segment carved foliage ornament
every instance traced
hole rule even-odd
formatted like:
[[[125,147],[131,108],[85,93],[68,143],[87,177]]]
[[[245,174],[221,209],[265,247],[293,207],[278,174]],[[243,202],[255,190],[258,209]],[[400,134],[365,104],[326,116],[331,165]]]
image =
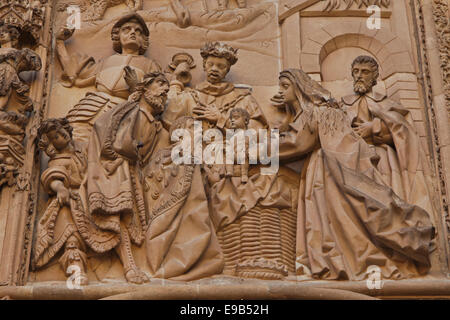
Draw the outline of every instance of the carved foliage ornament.
[[[47,0],[0,0],[0,21],[7,25],[13,26],[21,30],[21,35],[23,39],[29,41],[31,45],[35,45],[38,41],[44,21],[44,16],[45,10],[44,6]]]
[[[358,8],[366,8],[372,5],[376,5],[382,7],[388,8],[390,5],[391,1],[389,0],[324,0],[322,1],[326,1],[323,11],[331,11],[335,9],[340,9],[341,5],[345,5],[345,10],[349,9],[353,4],[359,5],[358,6]]]
[[[447,107],[450,117],[450,62],[449,64],[450,56],[450,32],[449,9],[449,5],[448,1],[442,0],[434,0],[434,4],[433,8],[434,18],[436,26],[436,30],[438,34],[438,39],[441,62],[441,67],[444,84],[445,91],[446,93]]]

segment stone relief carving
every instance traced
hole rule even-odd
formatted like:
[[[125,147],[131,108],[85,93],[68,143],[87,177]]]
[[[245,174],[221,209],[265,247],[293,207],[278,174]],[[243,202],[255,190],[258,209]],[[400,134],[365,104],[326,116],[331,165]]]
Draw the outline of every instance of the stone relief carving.
[[[18,39],[24,36],[26,32],[30,32],[33,36],[31,25],[38,25],[35,21],[35,10],[40,10],[40,8],[33,7],[29,9],[31,13],[27,20],[22,17],[16,17],[12,14],[12,10],[17,6],[23,10],[23,4],[15,3],[2,8],[3,14],[2,22],[0,28],[0,186],[6,183],[9,187],[15,183],[15,177],[23,164],[25,156],[25,151],[23,146],[23,142],[25,135],[25,128],[28,122],[29,115],[33,110],[33,102],[28,95],[29,91],[29,85],[21,77],[21,73],[27,71],[40,71],[42,64],[41,59],[35,52],[28,48],[21,48],[24,43]],[[32,40],[30,44],[36,42]]]
[[[358,8],[366,8],[372,5],[375,5],[380,7],[389,8],[391,1],[389,0],[321,0],[326,2],[324,5],[324,11],[330,11],[341,8],[342,5],[344,5],[344,9],[346,10],[350,9],[353,5],[357,5]]]
[[[450,78],[449,59],[450,39],[449,6],[448,2],[437,0],[433,0],[433,16],[436,28],[437,38],[439,44],[439,48],[441,72],[446,100],[446,105],[449,117],[450,119]],[[448,183],[444,182],[443,167],[443,163],[441,155],[441,149],[438,147],[436,151],[437,155],[439,177],[441,178],[441,190],[447,233],[447,237],[450,244],[450,219],[448,193]],[[428,68],[428,61],[426,60],[427,76],[429,80],[431,78],[429,69]],[[440,146],[439,138],[435,134],[435,142],[437,146]],[[428,93],[432,96],[432,89],[430,84]],[[436,131],[436,120],[434,117],[434,128]],[[426,53],[424,51],[425,59],[427,59]],[[433,113],[434,106],[430,108]],[[421,16],[422,20],[421,22],[423,25],[423,16]],[[422,35],[424,40],[425,38],[424,33]],[[422,24],[422,32],[424,32],[423,26]]]
[[[247,7],[244,2],[240,0],[241,5],[235,9],[227,9],[227,1],[220,0],[217,10],[209,10],[206,12],[203,10],[190,9],[180,1],[172,0],[170,4],[172,11],[162,10],[155,10],[145,11],[141,14],[145,20],[149,22],[171,22],[183,28],[194,26],[210,30],[230,32],[239,30],[247,27],[260,16],[264,16],[266,21],[271,15],[268,10],[272,7],[272,3],[264,3]]]
[[[143,0],[78,0],[64,0],[58,2],[57,9],[59,11],[66,11],[69,6],[78,6],[82,14],[82,21],[94,21],[102,19],[107,9],[121,4],[126,4],[130,11],[134,11],[141,10],[143,5]]]
[[[44,23],[45,8],[44,6],[47,2],[47,0],[5,0],[0,2],[0,18],[4,24],[14,26],[20,28],[21,34],[21,43],[28,43],[30,45],[36,45],[40,37],[40,33]]]
[[[433,211],[426,179],[429,173],[421,156],[414,128],[407,121],[408,111],[385,97],[371,92],[378,70],[373,60],[359,57],[352,66],[356,95],[345,97],[339,105],[328,91],[299,69],[289,69],[280,73],[278,94],[272,98],[272,107],[283,115],[283,124],[272,127],[249,86],[235,84],[225,79],[238,59],[238,50],[222,42],[207,42],[200,51],[206,81],[190,87],[196,62],[192,55],[182,52],[174,55],[164,75],[157,63],[145,55],[149,42],[149,30],[145,22],[159,21],[174,22],[180,29],[195,25],[195,11],[189,11],[180,1],[172,1],[171,19],[159,13],[142,11],[124,16],[114,23],[111,34],[115,54],[97,61],[83,53],[70,54],[64,44],[75,31],[63,28],[56,35],[56,49],[63,71],[63,83],[68,88],[96,87],[69,111],[65,119],[47,119],[39,129],[39,147],[51,158],[40,179],[50,198],[39,220],[32,266],[43,271],[56,258],[65,272],[74,264],[82,270],[83,284],[88,284],[89,255],[117,252],[126,282],[141,284],[155,278],[188,281],[218,275],[265,279],[318,279],[363,280],[369,265],[380,262],[383,279],[402,279],[426,274],[430,267],[430,258],[435,232],[430,216]],[[202,130],[213,129],[224,132],[228,129],[278,129],[280,133],[280,168],[276,174],[261,174],[264,164],[249,164],[249,155],[245,153],[245,163],[219,166],[202,163],[176,164],[172,155],[186,140],[195,141],[194,121],[200,121]],[[226,9],[227,3],[220,0],[216,22],[226,18],[226,12],[252,9],[240,0],[237,9]],[[204,149],[218,143],[220,152],[225,152],[228,140],[200,141]],[[304,161],[300,174],[287,166],[295,161]],[[182,129],[187,133],[177,141],[170,141],[173,132]],[[247,140],[239,147],[249,151],[252,143]],[[389,6],[389,1],[380,1],[380,5]],[[226,24],[223,30],[235,31]]]
[[[434,160],[436,167],[436,171],[439,182],[439,188],[440,196],[442,201],[441,206],[441,210],[445,220],[445,228],[447,232],[447,238],[450,231],[450,219],[448,201],[448,184],[445,178],[445,153],[441,148],[442,135],[439,131],[437,115],[439,114],[438,107],[433,103],[434,95],[434,87],[432,84],[432,70],[430,66],[430,53],[427,49],[427,39],[426,26],[427,22],[433,19],[439,32],[439,42],[443,43],[441,39],[446,35],[442,30],[445,25],[440,18],[442,11],[435,9],[440,8],[445,8],[439,0],[433,1],[434,15],[426,18],[422,6],[418,5],[416,7],[418,19],[418,29],[419,31],[418,44],[421,50],[419,59],[422,60],[420,64],[423,69],[423,76],[422,80],[424,88],[425,101],[429,115],[430,128],[432,132],[432,142],[434,146]],[[438,46],[441,50],[442,46]]]
[[[434,236],[434,230],[428,213],[423,208],[410,204],[399,198],[384,181],[372,162],[378,157],[373,149],[360,137],[353,132],[346,114],[341,110],[336,108],[336,102],[331,98],[330,93],[321,87],[300,70],[287,70],[280,73],[280,91],[274,98],[275,103],[286,108],[288,127],[287,131],[281,132],[280,143],[280,161],[287,160],[308,154],[308,165],[304,166],[299,188],[299,223],[297,233],[296,258],[297,274],[306,277],[326,279],[364,279],[367,266],[374,257],[386,262],[380,266],[384,278],[396,279],[422,274],[430,267],[429,257],[431,241]],[[404,232],[415,234],[408,241],[400,240],[398,236]],[[332,199],[333,203],[348,204],[340,206],[326,204]],[[363,248],[358,255],[353,250],[359,246]],[[421,228],[408,227],[419,224]],[[366,209],[370,202],[370,213]],[[384,225],[384,219],[390,222]],[[349,221],[359,221],[354,224]]]
[[[443,79],[447,102],[447,108],[449,112],[449,118],[450,116],[450,65],[449,61],[450,43],[450,34],[449,11],[449,6],[448,2],[443,1],[439,0],[434,0],[434,18],[438,35],[439,48],[441,61],[441,70]]]
[[[193,57],[190,54],[183,52],[175,54],[172,58],[172,62],[167,66],[166,72],[171,73],[176,75],[176,80],[180,81],[183,86],[183,88],[189,84],[192,80],[192,76],[190,71],[196,67]]]
[[[67,117],[74,129],[74,138],[87,142],[92,127],[96,119],[103,113],[111,109],[119,103],[126,101],[130,94],[130,88],[127,82],[127,76],[126,67],[131,67],[136,73],[138,80],[142,80],[143,75],[152,72],[162,70],[158,64],[144,55],[149,45],[149,31],[143,19],[135,13],[124,16],[115,23],[111,32],[111,37],[115,54],[96,62],[93,58],[81,53],[76,54],[69,54],[63,42],[71,37],[74,31],[64,27],[60,29],[56,37],[57,41],[56,47],[58,56],[64,72],[62,79],[66,87],[85,87],[95,85],[97,91],[88,93],[77,105],[72,108]]]
[[[430,196],[431,172],[423,151],[409,112],[406,108],[382,95],[374,92],[372,88],[376,85],[379,72],[378,64],[373,58],[366,56],[359,56],[352,62],[352,73],[354,81],[354,95],[344,97],[341,104],[348,116],[356,133],[370,145],[374,145],[377,154],[380,158],[377,165],[377,169],[382,176],[385,183],[401,198],[409,203],[417,205],[431,213],[433,209]]]
[[[38,268],[44,266],[63,248],[63,253],[59,260],[62,269],[68,277],[72,274],[71,270],[72,266],[80,267],[80,284],[85,285],[89,282],[86,274],[87,266],[86,246],[75,224],[71,208],[73,201],[71,193],[76,192],[80,186],[85,174],[87,164],[87,160],[85,155],[78,145],[72,138],[72,128],[65,118],[44,120],[39,129],[39,148],[50,157],[48,167],[42,174],[41,179],[44,189],[50,196],[47,207],[37,225],[37,236],[33,260],[33,267]]]

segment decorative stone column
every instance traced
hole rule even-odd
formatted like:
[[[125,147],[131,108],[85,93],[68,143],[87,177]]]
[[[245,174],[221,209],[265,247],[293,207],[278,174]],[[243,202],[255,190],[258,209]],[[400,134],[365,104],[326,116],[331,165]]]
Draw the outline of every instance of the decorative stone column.
[[[23,151],[22,158],[16,174],[11,182],[0,187],[0,284],[5,286],[24,285],[28,275],[32,238],[36,209],[36,202],[39,183],[39,159],[37,155],[35,141],[38,127],[43,117],[48,95],[47,82],[49,75],[48,63],[51,43],[50,22],[52,5],[45,0],[39,1],[12,1],[0,0],[0,20],[3,24],[15,26],[21,32],[18,41],[19,48],[28,48],[33,50],[41,59],[42,66],[39,71],[31,72],[28,76],[27,83],[30,87],[27,95],[33,102],[33,110],[29,115],[28,123],[25,129],[25,137],[21,145],[15,147]]]
[[[415,1],[411,1],[412,6],[416,7],[419,20],[418,24],[421,54],[424,86],[426,93],[427,105],[426,112],[428,112],[429,124],[432,134],[430,138],[432,141],[435,164],[435,168],[439,183],[438,188],[440,199],[440,210],[444,227],[445,236],[444,238],[448,240],[444,243],[447,258],[446,265],[448,272],[450,264],[450,224],[449,205],[450,183],[450,100],[448,67],[449,63],[449,6],[448,1],[442,0],[419,0]]]

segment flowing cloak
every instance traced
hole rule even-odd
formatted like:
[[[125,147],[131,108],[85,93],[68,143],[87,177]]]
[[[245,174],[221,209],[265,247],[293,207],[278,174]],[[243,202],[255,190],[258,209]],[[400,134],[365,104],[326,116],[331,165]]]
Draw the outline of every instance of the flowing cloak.
[[[375,145],[375,150],[380,159],[377,166],[378,171],[382,174],[383,180],[397,195],[408,203],[417,205],[424,209],[431,214],[433,213],[433,207],[431,201],[430,185],[431,175],[420,140],[411,122],[407,121],[410,116],[409,111],[394,101],[386,98],[386,96],[375,93],[369,93],[364,96],[356,95],[347,96],[342,99],[343,107],[353,123],[357,117],[358,105],[363,97],[366,99],[368,108],[374,119],[374,134],[370,139],[376,142],[367,142]]]
[[[117,246],[120,241],[120,224],[124,224],[133,243],[140,246],[144,239],[144,233],[147,226],[147,216],[142,185],[139,176],[139,170],[148,162],[151,155],[158,144],[158,138],[163,135],[161,123],[153,117],[150,112],[143,108],[136,102],[126,102],[101,116],[95,123],[88,147],[88,165],[86,178],[80,189],[77,209],[79,213],[82,230],[81,234],[86,242],[95,252],[105,252]],[[138,144],[143,147],[138,148]]]
[[[161,70],[160,66],[152,60],[142,55],[115,54],[97,62],[93,58],[83,54],[76,54],[71,56],[71,62],[64,71],[62,76],[63,84],[67,87],[77,86],[78,87],[84,87],[95,85],[97,92],[89,92],[68,112],[67,117],[74,129],[73,133],[74,139],[87,142],[89,138],[92,127],[97,119],[103,114],[114,108],[116,105],[126,101],[130,93],[128,85],[124,78],[124,66],[131,66],[136,72],[139,80],[141,80],[145,74]]]
[[[312,90],[313,94],[309,100],[302,92],[307,92],[313,81],[301,70],[285,70],[281,75],[289,78],[294,85],[297,97],[302,103],[303,111],[296,115],[288,130],[280,136],[280,161],[307,156],[302,170],[299,190],[296,259],[297,274],[324,279],[341,279],[360,280],[365,277],[369,266],[374,265],[380,267],[383,279],[408,277],[427,272],[430,266],[429,251],[431,241],[434,236],[434,230],[427,212],[418,206],[407,203],[398,197],[383,181],[374,164],[378,158],[373,147],[368,144],[353,132],[344,111],[324,106],[316,106],[317,100],[325,101],[330,98],[319,90]]]
[[[145,185],[147,203],[151,209],[148,229],[146,233],[146,245],[147,259],[152,277],[188,281],[206,277],[221,273],[223,268],[223,258],[209,213],[208,203],[204,188],[199,165],[177,165],[171,162],[171,148],[161,150],[155,155],[145,171]]]
[[[73,204],[73,199],[70,200],[70,207],[65,206],[61,207],[54,193],[50,187],[51,183],[56,180],[60,180],[71,193],[78,188],[82,182],[87,163],[87,159],[79,147],[75,144],[75,150],[73,154],[60,154],[56,156],[49,161],[49,167],[45,170],[41,176],[41,180],[44,190],[51,195],[48,201],[47,208],[37,224],[37,235],[33,261],[33,267],[41,267],[47,264],[59,251],[63,247],[70,236],[74,235],[79,239],[79,243],[84,247],[84,243],[78,233],[70,208]]]

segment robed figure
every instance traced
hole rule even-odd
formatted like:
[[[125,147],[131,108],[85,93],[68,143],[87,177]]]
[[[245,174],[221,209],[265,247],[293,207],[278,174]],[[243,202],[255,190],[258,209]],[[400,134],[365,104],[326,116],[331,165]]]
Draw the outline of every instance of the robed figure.
[[[428,213],[424,209],[400,199],[384,181],[376,166],[378,159],[374,148],[353,132],[344,112],[338,108],[328,92],[300,70],[290,69],[280,73],[280,91],[274,99],[281,107],[286,108],[286,122],[280,133],[280,161],[284,162],[299,159],[305,160],[301,174],[299,190],[296,259],[297,275],[323,279],[338,279],[361,280],[367,276],[368,268],[374,266],[380,267],[382,279],[397,279],[425,273],[430,268],[429,251],[434,232]]]
[[[80,189],[80,196],[84,201],[85,222],[81,233],[88,245],[96,252],[100,253],[115,249],[124,267],[125,278],[131,283],[141,283],[147,280],[146,276],[136,265],[131,248],[131,242],[139,246],[143,244],[145,231],[148,224],[147,210],[144,198],[144,191],[140,181],[140,173],[147,163],[158,144],[168,141],[168,136],[164,136],[164,131],[158,117],[164,109],[169,88],[168,82],[162,73],[157,72],[144,75],[144,80],[137,85],[135,94],[131,95],[129,101],[120,105],[103,115],[96,121],[89,141],[88,154],[87,180]]]
[[[381,174],[385,183],[390,186],[397,195],[408,203],[416,204],[431,214],[433,210],[430,188],[431,184],[431,171],[428,164],[418,135],[413,124],[410,112],[400,104],[373,90],[373,86],[377,83],[378,72],[378,63],[370,56],[358,56],[352,64],[352,75],[354,79],[354,94],[342,98],[342,108],[346,111],[354,131],[359,135],[369,144],[374,146],[376,152],[380,159],[377,165],[377,169]]]

